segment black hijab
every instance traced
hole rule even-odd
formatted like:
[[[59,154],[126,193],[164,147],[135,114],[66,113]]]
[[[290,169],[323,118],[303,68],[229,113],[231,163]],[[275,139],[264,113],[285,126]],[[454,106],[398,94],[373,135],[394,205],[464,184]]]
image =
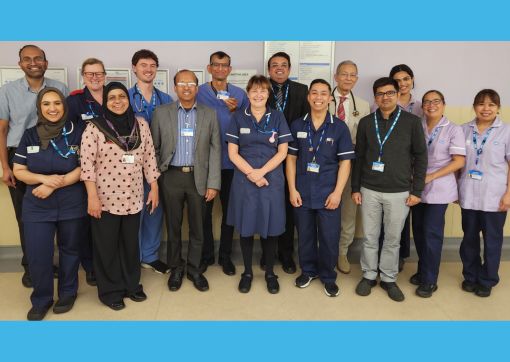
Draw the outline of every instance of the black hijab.
[[[36,130],[41,143],[41,147],[44,151],[48,146],[51,139],[56,138],[60,135],[65,124],[66,123],[68,110],[64,95],[57,88],[51,87],[46,87],[38,93],[36,104],[37,112],[38,119],[36,125]],[[42,113],[41,106],[42,99],[46,94],[52,92],[56,93],[59,97],[62,103],[64,108],[64,112],[60,120],[56,122],[52,122],[46,119]]]

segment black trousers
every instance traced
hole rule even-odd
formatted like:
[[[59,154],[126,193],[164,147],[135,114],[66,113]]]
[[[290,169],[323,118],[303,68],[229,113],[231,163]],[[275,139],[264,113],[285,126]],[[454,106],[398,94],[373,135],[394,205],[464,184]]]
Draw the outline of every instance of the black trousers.
[[[289,200],[289,194],[288,187],[285,187],[285,200],[286,210],[285,208],[286,216],[286,221],[285,232],[279,236],[278,243],[278,256],[280,260],[284,260],[292,258],[294,250],[294,230],[295,226],[294,217],[294,209],[291,204]],[[287,185],[287,181],[285,177],[285,185]],[[285,163],[283,166],[285,170]]]
[[[184,173],[178,169],[170,168],[159,177],[160,189],[164,205],[168,230],[167,259],[168,266],[172,269],[179,269],[184,270],[185,264],[187,264],[187,272],[194,276],[198,275],[201,258],[204,239],[203,228],[205,209],[205,200],[204,196],[200,195],[196,189],[193,172]],[[189,242],[188,247],[187,262],[185,263],[182,257],[182,230],[183,210],[186,202],[188,210],[189,234]]]
[[[93,241],[93,254],[94,270],[96,274],[98,293],[99,298],[103,303],[108,304],[121,300],[127,294],[135,293],[142,290],[140,283],[140,275],[139,246],[138,235],[140,219],[140,213],[128,215],[116,215],[103,211],[100,219],[91,218],[91,225]]]
[[[234,171],[233,169],[223,169],[221,172],[221,182],[220,199],[222,207],[222,213],[221,230],[219,252],[219,261],[231,259],[234,227],[226,224],[226,220],[227,216],[229,197]],[[214,201],[206,202],[204,226],[204,240],[202,256],[202,260],[207,261],[214,260],[215,255],[214,244],[214,240],[212,228],[212,213]]]

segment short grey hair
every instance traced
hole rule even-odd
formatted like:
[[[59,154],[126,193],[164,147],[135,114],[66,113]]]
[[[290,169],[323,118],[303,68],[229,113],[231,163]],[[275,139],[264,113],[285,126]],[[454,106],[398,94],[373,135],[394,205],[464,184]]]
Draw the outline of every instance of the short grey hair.
[[[338,74],[341,67],[345,65],[351,65],[355,67],[357,72],[358,70],[358,68],[356,63],[355,63],[351,60],[345,60],[341,62],[337,65],[336,72],[336,74]]]

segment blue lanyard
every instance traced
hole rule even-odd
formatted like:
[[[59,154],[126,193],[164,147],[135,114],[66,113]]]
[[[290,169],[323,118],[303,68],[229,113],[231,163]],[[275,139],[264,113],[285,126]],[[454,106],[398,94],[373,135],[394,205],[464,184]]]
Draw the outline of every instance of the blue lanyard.
[[[268,117],[264,123],[264,127],[263,128],[258,125],[256,121],[255,123],[254,117],[251,117],[252,122],[254,126],[257,131],[263,134],[273,134],[277,130],[273,128],[271,131],[267,131],[267,128],[269,124],[270,120],[271,113],[269,113],[265,115]]]
[[[290,85],[288,84],[287,83],[285,95],[284,97],[283,106],[282,106],[276,101],[276,106],[279,111],[283,113],[287,103],[288,98],[288,94]],[[276,96],[275,99],[276,100]]]
[[[428,147],[430,147],[430,146],[438,134],[441,127],[438,126],[437,125],[432,134],[429,138],[427,144]]]
[[[377,139],[380,147],[379,154],[378,162],[380,162],[383,154],[383,147],[393,130],[400,116],[401,112],[401,108],[399,107],[398,113],[390,128],[382,142],[381,141],[381,140],[378,123],[377,118],[377,112],[374,112],[374,121]]]
[[[473,144],[474,150],[476,151],[477,157],[476,155],[475,165],[478,165],[479,160],[481,155],[483,152],[483,148],[491,132],[494,127],[490,127],[487,131],[481,143],[480,148],[477,148],[477,133],[473,127]]]
[[[312,141],[311,130],[311,126],[312,120],[310,119],[308,123],[308,139],[310,148],[309,148],[313,153],[312,163],[315,163],[316,157],[317,154],[322,143],[324,135],[329,127],[328,121],[324,127],[318,142],[317,147],[314,151],[314,149]]]
[[[70,148],[68,142],[66,129],[67,128],[63,127],[62,133],[67,149],[67,151],[65,155],[63,153],[58,147],[55,143],[53,139],[49,141],[57,153],[62,157],[67,159],[69,155],[76,154],[76,152],[75,150]]]
[[[94,111],[92,107],[92,103],[95,103],[95,101],[89,101],[87,100],[88,107],[90,111],[90,115],[91,115],[95,118],[99,116],[94,112]]]

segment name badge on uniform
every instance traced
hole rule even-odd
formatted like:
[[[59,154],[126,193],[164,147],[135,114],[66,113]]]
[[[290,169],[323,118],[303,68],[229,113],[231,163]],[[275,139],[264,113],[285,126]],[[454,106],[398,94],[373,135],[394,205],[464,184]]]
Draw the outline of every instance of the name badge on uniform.
[[[134,164],[135,160],[135,156],[131,154],[123,154],[122,157],[121,162],[124,164]]]
[[[229,96],[229,92],[221,90],[220,89],[217,93],[217,99],[223,100],[231,98]]]
[[[188,137],[193,137],[194,133],[194,132],[193,128],[183,128],[181,131],[181,136]]]
[[[307,170],[308,172],[319,173],[320,165],[314,162],[309,162],[307,165]]]
[[[251,130],[250,128],[240,128],[240,134],[250,134]]]
[[[384,163],[375,161],[375,162],[372,163],[372,170],[379,172],[384,172]]]
[[[38,153],[40,149],[40,146],[27,146],[27,153],[31,154],[32,153]]]
[[[334,143],[334,139],[332,138],[326,138],[326,144],[330,144],[333,145]]]
[[[302,138],[300,139],[307,138],[307,132],[304,132],[300,131],[302,132],[297,132],[297,138]]]
[[[482,180],[483,176],[483,172],[476,170],[470,170],[469,169],[468,174],[471,179],[478,180]]]
[[[81,114],[82,121],[83,119],[84,121],[87,120],[95,118],[92,116],[94,115],[85,114]]]

